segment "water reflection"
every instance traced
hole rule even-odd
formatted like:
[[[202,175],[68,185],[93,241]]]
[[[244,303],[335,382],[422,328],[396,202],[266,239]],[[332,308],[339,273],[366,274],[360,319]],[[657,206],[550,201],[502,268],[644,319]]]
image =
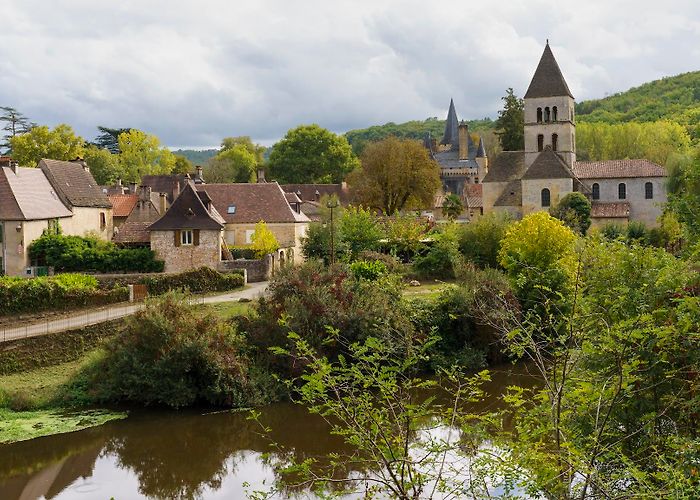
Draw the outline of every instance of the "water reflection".
[[[263,412],[263,423],[272,429],[269,438],[261,435],[258,424],[247,419],[244,413],[219,412],[215,413],[189,412],[147,412],[132,414],[128,420],[109,423],[101,427],[63,435],[41,438],[26,442],[0,446],[0,498],[9,500],[45,498],[50,499],[133,498],[241,498],[245,495],[243,482],[251,483],[250,490],[268,488],[275,480],[274,473],[263,458],[263,454],[271,451],[270,440],[277,442],[298,462],[310,457],[321,458],[331,452],[340,453],[351,452],[339,437],[330,435],[324,421],[307,413],[305,409],[291,404],[277,404],[266,407]],[[535,381],[520,368],[495,373],[488,389],[493,396],[502,393],[506,385],[516,383],[532,385]],[[495,397],[485,403],[489,406],[498,405]],[[286,491],[285,496],[295,493],[305,496],[304,492]],[[287,456],[272,454],[278,460],[285,460]]]

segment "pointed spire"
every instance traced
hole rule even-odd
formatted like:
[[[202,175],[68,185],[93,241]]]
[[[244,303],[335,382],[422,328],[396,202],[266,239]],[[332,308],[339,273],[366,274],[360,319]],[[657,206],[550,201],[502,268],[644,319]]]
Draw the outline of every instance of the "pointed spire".
[[[448,114],[446,121],[445,128],[445,132],[441,144],[445,145],[450,144],[454,146],[458,146],[458,124],[459,124],[453,100],[451,98]]]
[[[560,96],[566,96],[573,97],[563,76],[547,40],[545,48],[528,89],[524,97],[529,98]]]
[[[485,147],[484,144],[483,138],[484,137],[480,136],[479,141],[479,143],[476,155],[477,158],[482,158],[486,157]]]

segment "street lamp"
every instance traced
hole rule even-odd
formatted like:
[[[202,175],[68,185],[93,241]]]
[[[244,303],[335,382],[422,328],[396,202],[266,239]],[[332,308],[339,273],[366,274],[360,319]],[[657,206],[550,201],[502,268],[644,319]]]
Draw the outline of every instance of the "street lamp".
[[[326,204],[326,206],[330,211],[330,221],[331,241],[331,245],[330,264],[334,266],[335,260],[335,247],[334,240],[333,209],[337,208],[339,204],[337,199],[329,199]]]

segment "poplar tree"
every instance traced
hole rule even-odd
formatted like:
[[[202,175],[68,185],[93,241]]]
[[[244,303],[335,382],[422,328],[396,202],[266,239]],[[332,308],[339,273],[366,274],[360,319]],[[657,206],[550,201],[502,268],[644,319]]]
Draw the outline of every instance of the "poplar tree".
[[[501,97],[504,102],[504,108],[499,112],[499,116],[496,122],[497,132],[503,151],[520,151],[524,150],[524,104],[523,100],[515,95],[513,89],[509,87],[505,96]]]

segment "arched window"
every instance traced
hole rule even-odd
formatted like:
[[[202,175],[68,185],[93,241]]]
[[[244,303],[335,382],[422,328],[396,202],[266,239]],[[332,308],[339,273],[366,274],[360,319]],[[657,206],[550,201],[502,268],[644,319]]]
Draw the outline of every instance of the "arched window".
[[[544,207],[549,207],[550,205],[550,191],[548,188],[544,188],[541,192],[541,206]]]
[[[552,111],[552,120],[556,122],[557,120],[557,115],[558,109],[557,111],[557,106],[553,106]]]
[[[626,199],[626,184],[624,183],[620,183],[618,186],[618,198],[622,200]]]
[[[542,109],[543,108],[539,107],[537,109],[537,122],[540,123],[542,122]]]
[[[595,200],[599,200],[600,198],[600,187],[598,183],[594,183],[592,186],[592,199]]]
[[[558,148],[558,135],[555,133],[556,134],[552,134],[552,148],[555,152]]]
[[[544,136],[541,134],[539,134],[537,138],[538,142],[538,151],[543,151],[544,143]]]
[[[645,185],[645,199],[653,199],[653,184],[650,182],[646,182]]]
[[[549,107],[545,107],[544,114],[544,120],[545,122],[549,122],[550,120],[550,109]]]

